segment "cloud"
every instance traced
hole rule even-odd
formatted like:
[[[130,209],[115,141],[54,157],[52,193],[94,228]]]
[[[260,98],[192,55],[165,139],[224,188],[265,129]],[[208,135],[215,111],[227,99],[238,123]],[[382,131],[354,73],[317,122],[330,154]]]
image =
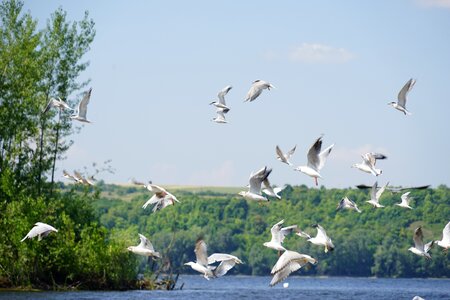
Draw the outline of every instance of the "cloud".
[[[289,53],[289,57],[291,61],[305,63],[344,63],[349,61],[354,58],[353,54],[347,50],[343,48],[335,48],[330,46],[314,43],[304,43],[294,49]]]
[[[432,7],[450,8],[450,0],[416,0],[416,2],[423,6]]]

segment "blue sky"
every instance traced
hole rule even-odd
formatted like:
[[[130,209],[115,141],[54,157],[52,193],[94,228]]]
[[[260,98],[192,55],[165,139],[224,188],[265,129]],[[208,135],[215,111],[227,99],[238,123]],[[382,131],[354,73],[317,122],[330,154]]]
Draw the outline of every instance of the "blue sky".
[[[307,150],[317,137],[324,133],[324,146],[336,144],[323,170],[321,184],[327,187],[348,187],[363,183],[371,185],[375,180],[374,176],[349,168],[353,163],[360,162],[360,155],[368,151],[378,151],[387,154],[389,158],[376,164],[384,172],[378,179],[380,184],[390,181],[394,185],[450,184],[450,142],[448,130],[450,126],[450,38],[450,0],[355,1],[72,1],[26,1],[25,6],[43,27],[51,12],[60,7],[67,11],[69,20],[80,20],[87,9],[94,20],[97,35],[85,59],[91,63],[80,79],[90,78],[93,90],[87,116],[95,123],[85,125],[79,134],[73,135],[74,144],[67,154],[67,159],[58,163],[58,177],[62,170],[81,170],[92,163],[111,159],[116,174],[100,174],[99,178],[113,183],[126,182],[131,176],[144,181],[150,179],[156,184],[242,186],[247,185],[249,174],[265,165],[272,167],[271,183],[313,186],[312,179],[277,161],[274,154],[276,144],[286,151],[297,143],[297,150],[291,160],[296,165],[305,165]],[[215,115],[213,107],[208,104],[225,85],[233,86],[226,99],[231,109],[227,116],[228,124],[216,124],[210,121]],[[413,114],[407,117],[386,104],[395,100],[400,89],[411,76],[418,81],[408,97],[407,107]],[[269,81],[277,88],[265,92],[253,103],[242,103],[252,82],[257,79]]]

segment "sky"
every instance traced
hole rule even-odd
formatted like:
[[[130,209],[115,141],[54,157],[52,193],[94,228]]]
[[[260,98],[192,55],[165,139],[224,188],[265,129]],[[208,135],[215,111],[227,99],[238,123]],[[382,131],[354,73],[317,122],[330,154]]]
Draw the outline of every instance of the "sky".
[[[96,37],[83,61],[89,61],[90,65],[79,80],[90,79],[93,89],[87,117],[94,122],[83,126],[79,133],[70,137],[74,142],[65,159],[57,162],[57,177],[61,178],[62,170],[93,170],[90,164],[110,159],[115,174],[101,173],[97,177],[108,183],[126,183],[133,177],[142,181],[151,180],[157,185],[246,186],[251,172],[267,166],[273,169],[269,179],[276,185],[288,184],[314,186],[313,179],[276,160],[275,145],[286,151],[297,144],[297,150],[291,159],[295,166],[306,164],[306,153],[316,138],[323,134],[323,146],[335,145],[321,173],[320,185],[330,188],[346,188],[361,184],[371,185],[378,179],[379,185],[389,182],[393,185],[450,185],[450,138],[448,131],[450,127],[450,0],[348,1],[119,1],[59,0],[55,1],[26,1],[25,7],[43,28],[52,12],[61,6],[71,21],[81,20],[86,10],[95,23]],[[382,152],[389,158],[376,164],[384,173],[377,178],[350,166],[361,161],[361,155],[370,151]],[[208,104],[215,99],[218,91],[228,85],[234,86],[225,98],[231,111],[226,115],[228,125],[211,122],[216,110]],[[396,100],[398,92],[411,77],[418,81],[408,96],[407,109],[413,113],[408,117],[386,104]],[[257,79],[268,81],[275,86],[251,103],[243,101],[252,82]]]

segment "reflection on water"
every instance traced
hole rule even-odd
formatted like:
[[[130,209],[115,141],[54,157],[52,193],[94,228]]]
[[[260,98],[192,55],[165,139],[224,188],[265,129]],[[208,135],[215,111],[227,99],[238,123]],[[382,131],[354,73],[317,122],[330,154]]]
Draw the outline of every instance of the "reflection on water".
[[[323,300],[328,299],[365,299],[369,300],[382,299],[406,299],[411,300],[414,296],[418,295],[425,299],[450,299],[450,280],[446,279],[384,279],[362,278],[342,278],[290,277],[284,282],[289,282],[289,288],[285,288],[280,284],[272,288],[268,287],[271,277],[235,276],[226,276],[218,279],[207,281],[203,277],[195,275],[180,276],[176,287],[180,287],[184,282],[183,290],[165,291],[151,291],[97,292],[88,291],[72,292],[11,292],[0,293],[0,299],[22,300],[35,299],[61,300],[72,299],[94,300],[103,299],[113,300],[136,299],[233,299],[272,299],[276,298],[284,300],[293,299]]]

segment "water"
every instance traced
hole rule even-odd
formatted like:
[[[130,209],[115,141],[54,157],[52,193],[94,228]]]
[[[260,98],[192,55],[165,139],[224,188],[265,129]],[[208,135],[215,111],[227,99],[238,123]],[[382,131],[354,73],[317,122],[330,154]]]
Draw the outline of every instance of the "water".
[[[71,292],[6,292],[0,293],[0,299],[17,300],[43,299],[50,300],[74,299],[81,300],[95,300],[104,299],[113,300],[136,299],[256,299],[278,299],[282,300],[297,299],[319,300],[330,299],[353,299],[366,300],[406,299],[410,300],[417,295],[427,300],[442,299],[450,300],[450,279],[385,279],[363,278],[346,278],[340,277],[332,278],[302,277],[290,276],[284,282],[289,282],[289,288],[283,288],[283,282],[272,288],[268,287],[271,277],[227,276],[217,279],[208,281],[198,275],[185,275],[180,277],[177,284],[177,289],[184,283],[183,290],[165,291],[132,291],[118,292],[114,291],[100,292],[87,291]]]

